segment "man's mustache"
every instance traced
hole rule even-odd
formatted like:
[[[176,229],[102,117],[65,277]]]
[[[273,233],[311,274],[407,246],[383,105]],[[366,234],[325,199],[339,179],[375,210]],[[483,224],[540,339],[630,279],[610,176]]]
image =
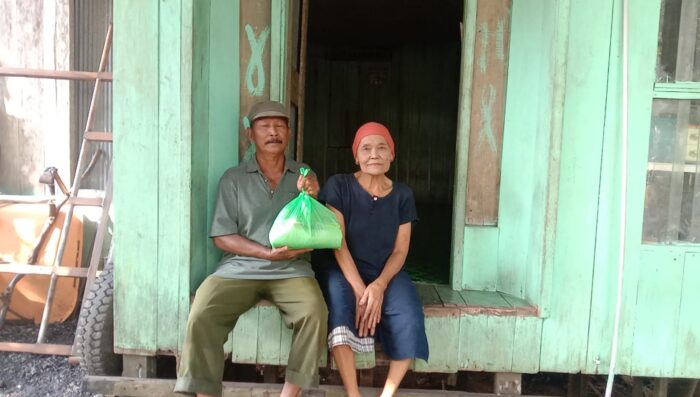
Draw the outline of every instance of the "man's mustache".
[[[272,138],[270,139],[265,141],[265,144],[280,144],[284,142],[280,139],[276,138]]]

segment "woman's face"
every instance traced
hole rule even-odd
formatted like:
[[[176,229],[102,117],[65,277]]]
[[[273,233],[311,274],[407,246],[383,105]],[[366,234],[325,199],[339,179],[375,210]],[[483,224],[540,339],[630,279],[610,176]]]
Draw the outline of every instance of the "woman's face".
[[[361,140],[358,147],[357,154],[355,159],[362,172],[371,175],[382,175],[389,171],[390,165],[394,158],[390,148],[385,138],[379,135],[368,135]]]

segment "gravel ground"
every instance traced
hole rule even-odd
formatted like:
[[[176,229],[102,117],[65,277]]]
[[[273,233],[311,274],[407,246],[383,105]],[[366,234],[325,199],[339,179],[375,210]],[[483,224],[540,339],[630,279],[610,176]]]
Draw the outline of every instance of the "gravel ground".
[[[0,396],[25,397],[53,396],[80,397],[98,396],[82,391],[82,383],[85,373],[82,367],[68,363],[68,358],[64,356],[38,355],[26,353],[12,353],[0,352]],[[35,342],[39,327],[30,322],[7,321],[0,331],[0,341],[29,343]],[[50,325],[47,331],[47,343],[68,344],[72,343],[77,320],[73,320],[60,324]]]

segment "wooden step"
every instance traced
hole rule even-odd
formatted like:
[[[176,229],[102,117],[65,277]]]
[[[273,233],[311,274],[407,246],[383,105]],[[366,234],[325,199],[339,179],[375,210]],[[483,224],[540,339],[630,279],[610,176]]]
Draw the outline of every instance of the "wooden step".
[[[107,395],[149,396],[179,396],[173,392],[175,384],[175,379],[134,378],[99,376],[86,376],[84,384],[84,389],[89,392]],[[223,382],[223,396],[252,397],[256,396],[279,395],[282,388],[282,384],[262,383]],[[460,391],[403,389],[399,389],[395,396],[400,397],[483,397],[496,396],[496,394],[486,393],[475,393]],[[304,390],[301,395],[319,397],[340,397],[345,395],[344,387],[333,385],[322,385],[317,387]],[[381,388],[360,387],[361,395],[374,396],[381,394]]]
[[[25,264],[10,262],[0,263],[0,273],[10,273],[32,275],[50,275],[55,274],[60,277],[66,277],[83,278],[87,276],[88,272],[88,268],[83,268],[60,266],[49,266]]]
[[[71,355],[72,345],[51,344],[41,343],[24,343],[4,342],[0,342],[0,351],[11,352],[31,353],[40,354],[70,356]]]

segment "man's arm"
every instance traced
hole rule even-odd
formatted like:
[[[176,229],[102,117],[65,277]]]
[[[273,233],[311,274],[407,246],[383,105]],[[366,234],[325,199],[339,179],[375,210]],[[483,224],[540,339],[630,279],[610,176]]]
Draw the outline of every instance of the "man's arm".
[[[287,260],[292,259],[304,253],[311,251],[311,249],[289,249],[286,247],[273,248],[267,247],[244,237],[239,234],[226,235],[213,237],[213,242],[216,247],[227,252],[239,255],[266,259],[271,261],[280,260]]]

